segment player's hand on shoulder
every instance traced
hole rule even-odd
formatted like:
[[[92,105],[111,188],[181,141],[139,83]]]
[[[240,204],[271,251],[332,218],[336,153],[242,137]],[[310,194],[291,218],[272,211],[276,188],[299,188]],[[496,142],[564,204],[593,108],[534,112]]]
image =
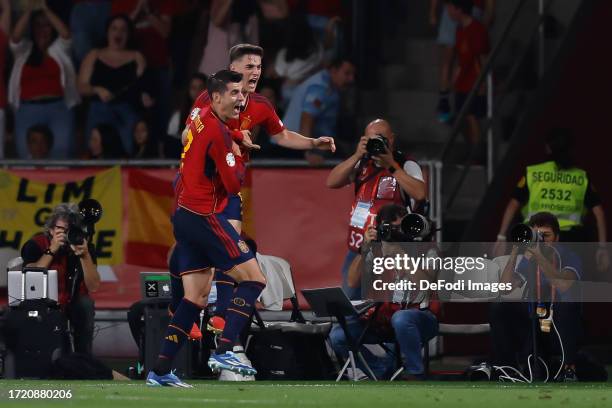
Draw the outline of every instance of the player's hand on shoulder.
[[[251,138],[251,132],[248,130],[242,130],[241,132],[243,136],[242,143],[241,141],[242,146],[250,150],[260,150],[262,146],[253,143],[252,139]]]

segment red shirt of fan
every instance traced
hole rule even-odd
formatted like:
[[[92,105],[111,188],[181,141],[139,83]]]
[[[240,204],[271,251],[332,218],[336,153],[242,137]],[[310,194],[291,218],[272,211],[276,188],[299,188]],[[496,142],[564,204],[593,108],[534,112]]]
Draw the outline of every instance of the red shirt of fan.
[[[482,69],[481,57],[489,53],[490,46],[488,33],[484,25],[475,19],[472,19],[471,23],[464,27],[459,23],[457,30],[455,47],[459,72],[454,84],[455,91],[462,93],[469,93],[477,79]]]
[[[205,215],[222,212],[226,206],[228,195],[235,195],[239,193],[245,171],[244,165],[241,160],[237,160],[232,151],[232,141],[229,129],[225,123],[218,118],[212,109],[206,109],[202,115],[197,115],[189,125],[187,142],[182,152],[179,179],[177,183],[178,205],[198,214]]]

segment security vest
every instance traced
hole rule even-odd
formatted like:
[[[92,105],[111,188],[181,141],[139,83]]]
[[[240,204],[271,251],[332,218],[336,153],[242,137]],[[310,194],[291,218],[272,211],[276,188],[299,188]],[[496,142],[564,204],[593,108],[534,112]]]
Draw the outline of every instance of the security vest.
[[[584,201],[588,183],[587,173],[580,168],[559,169],[553,160],[539,164],[528,166],[526,172],[526,181],[529,194],[529,200],[523,208],[523,214],[526,219],[539,212],[549,212],[555,215],[558,219],[561,230],[568,230],[575,226],[582,224],[582,217],[585,210]]]
[[[404,206],[411,201],[403,194],[397,181],[387,169],[376,167],[372,161],[366,162],[361,162],[358,171],[355,182],[355,196],[351,211],[351,215],[347,243],[350,250],[357,252],[363,242],[365,232],[369,226],[374,224],[375,218],[380,208],[387,204],[393,203]]]

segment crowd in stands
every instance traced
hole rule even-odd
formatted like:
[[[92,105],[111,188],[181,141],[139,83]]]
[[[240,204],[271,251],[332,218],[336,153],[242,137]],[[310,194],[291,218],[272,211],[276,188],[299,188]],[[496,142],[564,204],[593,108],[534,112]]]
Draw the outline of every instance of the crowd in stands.
[[[342,52],[348,24],[338,24],[350,19],[349,3],[336,0],[0,0],[0,158],[39,159],[122,159],[179,158],[181,149],[180,135],[193,101],[205,87],[207,75],[228,66],[228,50],[234,44],[245,42],[261,45],[265,51],[263,72],[259,91],[271,100],[281,118],[293,115],[291,130],[300,131],[300,112],[305,111],[313,115],[315,122],[309,136],[335,136],[335,123],[338,109],[337,92],[352,82],[355,67],[344,65],[344,79],[333,75],[339,68],[337,58]],[[292,100],[314,92],[299,86],[315,81],[319,92],[325,91],[321,84],[335,87],[331,95],[323,95],[332,101],[332,106],[321,106],[321,98],[310,101],[310,107],[295,106],[304,102]],[[266,157],[295,157],[296,153],[270,145]],[[266,144],[262,134],[259,141]]]

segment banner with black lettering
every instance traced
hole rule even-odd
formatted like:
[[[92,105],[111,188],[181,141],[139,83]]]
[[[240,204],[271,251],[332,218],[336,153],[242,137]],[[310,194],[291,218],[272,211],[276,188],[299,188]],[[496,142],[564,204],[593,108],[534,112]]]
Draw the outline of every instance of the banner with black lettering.
[[[88,176],[71,178],[64,169],[63,179],[68,181],[43,180],[36,178],[26,178],[11,172],[0,170],[0,247],[8,247],[19,250],[30,237],[44,229],[45,222],[55,206],[60,203],[67,202],[77,203],[86,198],[94,198],[102,204],[103,216],[95,226],[96,231],[95,242],[99,265],[116,265],[124,262],[122,239],[122,191],[121,170],[117,166]]]

